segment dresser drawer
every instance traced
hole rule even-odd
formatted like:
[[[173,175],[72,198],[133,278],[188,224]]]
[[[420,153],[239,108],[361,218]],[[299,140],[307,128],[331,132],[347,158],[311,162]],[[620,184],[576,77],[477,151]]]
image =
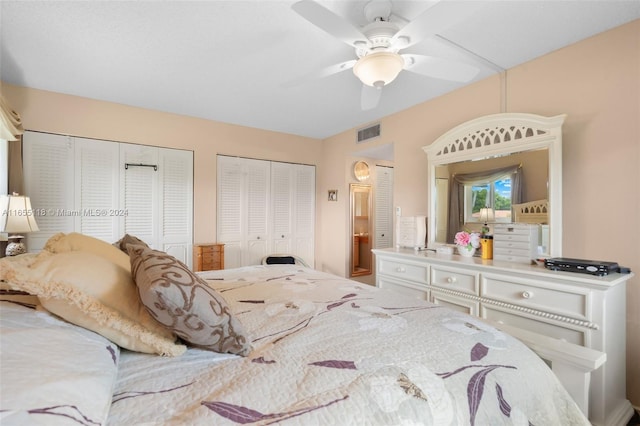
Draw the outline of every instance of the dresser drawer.
[[[530,249],[530,242],[526,241],[516,241],[508,240],[506,241],[498,241],[494,242],[494,249],[505,250],[523,250],[528,252]]]
[[[588,290],[575,287],[563,286],[554,286],[553,288],[538,281],[513,277],[504,277],[499,275],[483,274],[481,278],[481,291],[480,295],[484,298],[488,298],[515,306],[528,308],[547,313],[560,315],[575,319],[590,320],[589,303],[590,294]]]
[[[431,302],[438,305],[445,306],[451,309],[474,316],[479,316],[479,310],[480,302],[450,295],[441,291],[433,289],[435,290],[431,290]]]
[[[482,304],[481,308],[480,317],[526,330],[582,346],[586,346],[588,341],[587,337],[589,330],[584,328],[576,327],[569,324],[565,324],[533,316],[486,304]]]
[[[521,242],[528,244],[530,242],[531,238],[529,234],[518,234],[504,233],[494,232],[494,239],[499,243],[504,241]]]
[[[494,224],[494,235],[506,236],[510,236],[516,238],[520,238],[525,237],[527,240],[532,234],[536,233],[537,225],[525,224],[512,223],[508,224],[501,223],[503,224]]]
[[[203,246],[197,246],[199,247],[199,251],[203,256],[207,256],[207,255],[211,256],[215,254],[216,255],[217,255],[223,250],[223,246],[221,245],[207,245]]]
[[[439,287],[475,295],[478,295],[479,272],[461,270],[460,268],[449,268],[445,266],[432,266],[431,271],[431,285],[435,287]]]
[[[396,292],[402,294],[424,300],[429,300],[429,289],[424,285],[410,282],[402,281],[384,277],[379,277],[377,281],[377,285],[379,288],[388,289]]]
[[[428,284],[428,266],[423,264],[414,264],[409,262],[405,262],[381,258],[379,261],[378,273],[390,276],[405,280],[410,280],[425,284]]]
[[[496,255],[494,252],[493,260],[498,261],[505,261],[517,263],[531,264],[532,261],[531,256],[519,256],[508,254],[497,253]]]
[[[494,247],[494,251],[493,256],[494,260],[503,261],[515,262],[519,263],[530,264],[532,260],[531,250],[526,249],[510,248],[499,247]]]

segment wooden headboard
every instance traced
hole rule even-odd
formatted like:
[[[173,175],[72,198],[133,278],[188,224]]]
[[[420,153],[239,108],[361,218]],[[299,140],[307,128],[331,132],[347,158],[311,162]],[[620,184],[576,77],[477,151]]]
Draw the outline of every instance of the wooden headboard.
[[[545,224],[549,223],[549,201],[545,199],[543,200],[539,200],[512,205],[513,213],[513,221],[516,223],[524,223]]]

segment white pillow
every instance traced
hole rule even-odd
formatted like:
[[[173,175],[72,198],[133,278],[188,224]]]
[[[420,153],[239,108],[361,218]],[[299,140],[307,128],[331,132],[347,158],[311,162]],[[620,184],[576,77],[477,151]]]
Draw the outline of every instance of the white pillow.
[[[58,319],[44,310],[39,311],[12,302],[0,301],[0,375],[2,379],[2,391],[0,395],[0,425],[54,425],[105,424],[109,410],[116,377],[119,352],[118,346],[98,334]]]

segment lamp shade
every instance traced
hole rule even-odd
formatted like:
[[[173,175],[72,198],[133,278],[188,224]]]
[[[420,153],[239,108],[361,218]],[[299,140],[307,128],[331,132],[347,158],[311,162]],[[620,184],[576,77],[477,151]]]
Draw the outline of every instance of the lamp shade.
[[[490,222],[495,220],[495,212],[493,208],[492,208],[486,207],[488,208],[481,208],[480,213],[480,221],[483,222]]]
[[[405,65],[404,59],[399,54],[391,52],[376,52],[364,56],[357,61],[353,68],[354,74],[366,85],[374,87],[381,87],[388,84],[394,80]]]
[[[25,233],[39,231],[31,206],[30,197],[19,195],[2,195],[0,198],[0,232],[13,233]]]

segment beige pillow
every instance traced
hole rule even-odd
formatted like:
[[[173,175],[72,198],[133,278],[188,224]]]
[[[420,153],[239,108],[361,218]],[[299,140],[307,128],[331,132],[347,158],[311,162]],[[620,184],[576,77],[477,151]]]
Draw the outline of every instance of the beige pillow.
[[[63,253],[73,251],[82,251],[95,254],[104,258],[130,271],[130,263],[127,253],[123,252],[109,243],[102,240],[79,233],[72,232],[68,234],[60,233],[56,234],[49,238],[42,250],[52,253]]]
[[[84,327],[100,334],[122,347],[134,351],[174,356],[180,355],[186,350],[185,346],[175,344],[175,335],[152,318],[141,303],[134,283],[128,270],[98,255],[82,251],[71,251],[57,254],[41,252],[36,262],[30,267],[7,271],[10,285],[38,296],[43,306],[48,310],[72,323]]]
[[[230,353],[246,356],[252,351],[249,339],[241,323],[232,313],[224,298],[200,278],[189,270],[183,263],[166,253],[138,245],[129,245],[128,249],[131,261],[131,270],[142,301],[154,318],[174,332],[185,341],[201,348],[221,353]]]

